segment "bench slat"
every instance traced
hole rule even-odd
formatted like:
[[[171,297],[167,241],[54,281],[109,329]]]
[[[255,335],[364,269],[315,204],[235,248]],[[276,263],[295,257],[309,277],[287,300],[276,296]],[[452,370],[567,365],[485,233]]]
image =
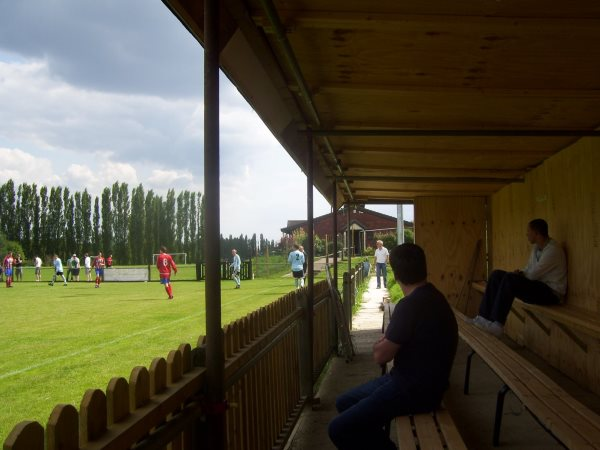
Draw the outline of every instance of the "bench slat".
[[[399,447],[400,450],[417,450],[415,439],[412,428],[411,420],[410,416],[400,416],[395,419],[396,429],[396,434]]]
[[[468,450],[462,439],[449,413],[446,409],[441,409],[436,412],[436,416],[440,427],[443,434],[445,438],[448,450]]]
[[[600,442],[600,417],[578,402],[544,374],[507,346],[490,335],[463,321],[466,317],[457,311],[460,335],[473,349],[511,389],[524,404],[544,425],[548,429],[570,448],[588,448]]]
[[[415,426],[420,445],[420,450],[443,450],[443,444],[440,438],[439,433],[434,418],[432,414],[419,414],[414,416]]]

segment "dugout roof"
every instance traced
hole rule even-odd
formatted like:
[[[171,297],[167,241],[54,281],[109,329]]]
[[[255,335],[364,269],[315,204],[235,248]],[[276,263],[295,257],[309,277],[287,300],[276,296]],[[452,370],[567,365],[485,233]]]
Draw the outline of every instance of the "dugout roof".
[[[331,201],[334,182],[338,193],[338,203],[396,202],[422,196],[459,195],[489,195],[509,183],[521,180],[529,170],[600,125],[600,3],[596,0],[454,0],[409,1],[387,0],[372,2],[349,0],[223,0],[221,16],[221,67],[299,166],[306,170],[307,139],[304,129],[313,128],[317,153],[314,176],[315,186]],[[194,0],[162,0],[199,41],[203,41],[203,1]]]

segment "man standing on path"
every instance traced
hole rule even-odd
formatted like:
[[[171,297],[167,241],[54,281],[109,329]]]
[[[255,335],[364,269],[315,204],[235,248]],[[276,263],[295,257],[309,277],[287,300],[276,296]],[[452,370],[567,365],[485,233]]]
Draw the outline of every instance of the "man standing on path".
[[[443,294],[427,281],[426,259],[423,250],[415,244],[403,244],[392,248],[390,260],[394,276],[406,296],[396,306],[384,335],[373,346],[374,363],[381,365],[393,360],[393,368],[389,373],[348,391],[336,399],[336,408],[340,414],[329,424],[329,437],[339,450],[396,450],[396,446],[384,431],[385,427],[395,416],[430,412],[439,407],[444,392],[449,386],[449,377],[456,351],[458,339],[457,323],[452,310]]]
[[[160,254],[157,259],[157,267],[159,271],[160,283],[163,284],[168,295],[168,299],[171,300],[174,298],[172,288],[170,283],[171,269],[177,275],[177,267],[174,261],[171,256],[167,254],[167,250],[165,246],[161,246],[160,250]]]
[[[383,245],[383,240],[376,240],[376,249],[374,255],[375,262],[376,266],[376,271],[377,289],[381,288],[380,278],[383,277],[383,287],[387,289],[387,264],[389,261],[389,253],[387,249]]]
[[[232,269],[232,278],[236,284],[235,289],[239,289],[241,286],[240,276],[241,268],[241,258],[237,253],[237,249],[232,249],[231,253],[233,258],[230,268]]]
[[[294,250],[289,253],[288,258],[288,263],[290,263],[292,272],[295,282],[295,288],[299,289],[304,286],[304,261],[305,263],[304,254],[300,251],[300,247],[297,243],[293,245]]]
[[[53,263],[55,271],[55,272],[49,285],[53,286],[58,276],[61,276],[63,280],[64,284],[62,285],[67,286],[67,279],[64,274],[63,271],[63,267],[61,259],[59,258],[57,254],[54,254],[53,259]]]

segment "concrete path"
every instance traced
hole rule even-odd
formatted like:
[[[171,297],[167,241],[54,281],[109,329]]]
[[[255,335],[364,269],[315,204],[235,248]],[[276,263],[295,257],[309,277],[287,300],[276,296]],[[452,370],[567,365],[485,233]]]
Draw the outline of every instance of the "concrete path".
[[[380,337],[383,315],[380,309],[383,295],[388,292],[384,289],[376,289],[375,276],[369,280],[369,290],[365,293],[360,309],[353,319],[352,339],[357,353],[351,362],[346,363],[344,359],[337,357],[332,359],[329,369],[318,389],[316,397],[321,401],[317,408],[307,409],[303,413],[286,448],[290,449],[305,450],[313,449],[324,450],[335,450],[327,435],[328,424],[337,413],[335,409],[335,398],[345,391],[359,384],[376,377],[381,374],[380,368],[373,362],[371,353],[373,343]]]
[[[304,450],[335,450],[327,435],[328,424],[335,415],[335,398],[348,389],[380,375],[380,369],[372,360],[372,346],[381,334],[383,314],[379,307],[386,290],[376,288],[375,276],[371,278],[360,309],[353,319],[352,338],[358,353],[349,364],[339,357],[332,358],[328,372],[324,375],[316,395],[320,400],[318,407],[304,410],[285,449]],[[450,389],[445,399],[459,430],[469,449],[484,450],[498,449],[491,444],[495,409],[496,395],[503,383],[495,375],[479,358],[474,358],[471,373],[471,394],[467,396],[462,393],[466,359],[470,349],[460,341],[450,381]],[[503,450],[556,450],[564,448],[548,433],[542,428],[510,392],[506,397],[499,448]],[[578,387],[575,383],[546,364],[538,357],[525,349],[516,347],[511,341],[503,338],[510,345],[545,372],[572,395],[592,409],[600,413],[600,397]]]

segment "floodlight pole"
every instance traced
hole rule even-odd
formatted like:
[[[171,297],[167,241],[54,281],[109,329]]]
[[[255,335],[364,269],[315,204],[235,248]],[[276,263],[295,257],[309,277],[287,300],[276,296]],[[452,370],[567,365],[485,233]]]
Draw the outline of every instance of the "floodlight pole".
[[[207,400],[211,413],[207,414],[208,443],[207,448],[211,450],[224,450],[226,446],[224,370],[224,338],[221,323],[220,248],[220,190],[219,175],[220,171],[219,120],[219,0],[205,0],[204,5],[204,182],[206,205],[206,210],[211,212],[205,218],[206,233],[204,240],[206,277],[205,286],[206,308],[206,362]]]

